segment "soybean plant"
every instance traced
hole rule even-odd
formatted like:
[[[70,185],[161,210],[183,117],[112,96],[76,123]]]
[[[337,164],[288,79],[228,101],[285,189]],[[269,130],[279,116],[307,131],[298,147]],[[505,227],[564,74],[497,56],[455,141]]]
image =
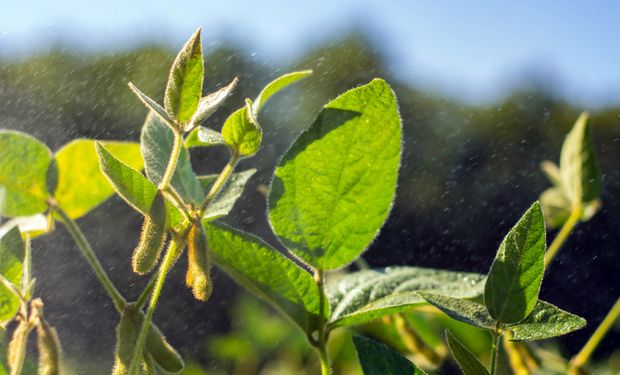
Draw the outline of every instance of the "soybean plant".
[[[255,173],[254,169],[233,173],[239,161],[252,156],[258,151],[262,142],[262,131],[257,119],[261,110],[268,99],[281,89],[309,75],[310,70],[286,74],[269,83],[254,100],[246,99],[244,104],[228,117],[219,132],[201,125],[225,100],[237,85],[237,78],[213,93],[203,96],[204,67],[199,29],[192,36],[176,57],[171,69],[162,106],[131,84],[130,88],[150,111],[143,126],[140,143],[76,139],[53,154],[43,143],[22,132],[0,130],[0,186],[3,199],[0,208],[0,215],[18,219],[24,227],[43,235],[53,230],[55,220],[64,224],[112,301],[121,318],[117,328],[117,341],[113,374],[153,373],[156,366],[169,373],[180,372],[184,366],[183,360],[153,323],[152,319],[167,273],[186,248],[188,259],[186,283],[198,300],[204,301],[209,298],[213,287],[210,275],[211,257],[203,224],[229,213],[250,177]],[[93,249],[75,220],[83,216],[110,197],[115,192],[145,217],[140,239],[132,255],[132,268],[137,274],[144,275],[159,267],[136,301],[130,302],[120,293],[97,258]],[[218,175],[198,176],[191,167],[188,148],[222,146],[229,150],[229,160]],[[144,168],[145,176],[139,171]]]
[[[9,371],[5,369],[4,365],[0,363],[0,372],[7,374],[16,375],[21,373],[25,361],[28,338],[31,332],[36,329],[39,358],[38,371],[39,375],[54,375],[60,373],[60,364],[61,346],[55,329],[44,319],[43,308],[43,301],[39,298],[33,298],[35,291],[35,280],[32,276],[30,239],[28,234],[22,234],[15,222],[9,222],[0,227],[0,325],[4,330],[10,322],[16,324],[7,348],[7,363]]]

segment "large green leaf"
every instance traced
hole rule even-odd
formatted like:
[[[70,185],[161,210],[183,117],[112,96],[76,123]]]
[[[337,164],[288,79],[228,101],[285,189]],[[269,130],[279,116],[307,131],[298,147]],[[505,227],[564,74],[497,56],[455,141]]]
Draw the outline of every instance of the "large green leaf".
[[[3,189],[4,200],[0,204],[0,215],[12,217],[33,215],[45,211],[47,207],[46,201],[49,197],[46,184],[47,172],[53,156],[47,146],[29,135],[16,131],[0,130],[0,185]]]
[[[247,101],[245,106],[232,113],[225,122],[222,128],[222,136],[226,144],[237,153],[242,156],[250,156],[256,153],[260,148],[262,141],[262,130],[252,112],[251,106],[251,102]]]
[[[25,254],[25,244],[21,236],[19,229],[15,226],[0,238],[0,274],[18,289],[22,278],[23,262]],[[4,327],[6,323],[10,321],[18,311],[20,304],[19,298],[10,290],[4,285],[0,283],[0,326]]]
[[[383,343],[374,340],[363,336],[355,335],[353,340],[361,366],[365,375],[420,375],[425,373],[414,365],[414,364],[402,355],[389,347]]]
[[[507,327],[512,333],[511,341],[529,341],[540,340],[563,335],[582,328],[586,325],[585,319],[560,309],[549,303],[539,300],[536,306],[527,318],[513,325]]]
[[[386,315],[409,309],[415,305],[426,303],[419,293],[426,290],[459,298],[474,297],[482,294],[484,286],[484,276],[478,274],[429,269],[413,267],[390,267],[382,269],[365,270],[349,274],[334,282],[328,282],[327,289],[332,312],[329,327],[346,326],[362,324]]]
[[[133,169],[117,159],[101,144],[97,142],[96,147],[99,158],[101,170],[118,194],[122,198],[132,207],[144,215],[147,215],[157,192],[157,187],[139,172]],[[168,220],[170,227],[177,229],[184,220],[182,215],[176,207],[167,201],[167,208]]]
[[[449,349],[456,361],[459,367],[462,371],[464,375],[489,375],[488,371],[480,362],[474,354],[470,351],[452,335],[452,333],[446,330],[446,339]]]
[[[535,202],[526,212],[505,237],[500,246],[494,261],[489,272],[485,288],[484,300],[490,315],[496,320],[502,323],[514,323],[526,318],[535,306],[537,301],[544,270],[544,256],[546,248],[546,233],[542,211],[539,202]]]
[[[202,87],[204,76],[204,69],[200,33],[200,28],[190,37],[177,56],[172,66],[167,84],[164,101],[164,106],[168,113],[180,123],[185,123],[189,121],[196,111],[202,92]]]
[[[305,333],[311,333],[317,329],[320,315],[319,298],[319,290],[314,280],[310,274],[257,237],[232,228],[220,223],[204,221],[205,227],[208,239],[209,248],[213,254],[215,263],[240,284],[275,307],[299,326]],[[329,312],[325,311],[325,318]]]
[[[233,174],[229,180],[216,197],[207,207],[202,218],[212,220],[227,215],[232,209],[235,203],[242,194],[247,182],[255,173],[257,169],[250,169],[245,171]]]
[[[269,217],[275,232],[286,247],[306,263],[318,269],[333,269],[341,267],[357,258],[373,240],[387,217],[393,201],[398,174],[401,150],[401,125],[395,96],[388,84],[383,80],[375,79],[371,83],[346,92],[326,105],[309,129],[300,136],[284,156],[276,170],[269,197]]]
[[[300,71],[288,73],[281,76],[272,81],[264,87],[253,103],[253,112],[257,118],[260,110],[267,100],[276,93],[282,89],[312,74],[312,70],[303,70],[305,71]]]
[[[55,159],[58,170],[58,181],[54,196],[60,207],[72,218],[79,218],[104,201],[113,194],[114,190],[100,170],[98,157],[95,147],[95,140],[80,139],[72,141],[56,152]],[[132,168],[139,170],[143,168],[143,163],[138,144],[125,142],[99,142],[104,146],[121,161]]]
[[[599,198],[600,192],[600,178],[594,148],[591,142],[588,121],[588,114],[584,112],[578,119],[563,143],[560,160],[560,177],[567,196],[574,205],[592,201]]]
[[[493,329],[497,322],[492,318],[484,305],[474,301],[431,293],[426,292],[422,292],[421,295],[425,300],[442,311],[453,319],[481,328],[488,329]]]
[[[157,117],[149,113],[143,126],[141,137],[141,149],[145,164],[146,175],[156,184],[160,183],[164,175],[172,152],[174,141],[174,133],[166,124]],[[190,202],[199,203],[205,195],[191,165],[188,150],[182,147],[179,156],[175,171],[172,178],[171,183],[173,187],[187,203]]]

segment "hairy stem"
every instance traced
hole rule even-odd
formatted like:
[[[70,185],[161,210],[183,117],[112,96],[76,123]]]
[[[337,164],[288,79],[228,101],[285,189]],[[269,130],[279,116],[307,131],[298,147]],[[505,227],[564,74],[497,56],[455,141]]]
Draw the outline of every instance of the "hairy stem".
[[[96,256],[90,244],[75,221],[71,218],[61,209],[55,205],[51,205],[52,210],[59,214],[64,224],[81,252],[95,273],[98,279],[112,300],[117,311],[121,312],[127,304],[125,299],[114,285]]]
[[[157,280],[157,274],[156,274],[151,277],[149,281],[136,301],[135,304],[137,310],[141,310],[148,300],[148,298],[151,294]]]
[[[219,192],[224,186],[232,174],[240,158],[236,152],[233,152],[228,162],[222,170],[213,184],[210,189],[202,203],[200,209],[200,215],[201,217],[208,206],[212,200],[216,197]]]
[[[544,259],[545,269],[549,266],[552,261],[557,254],[564,243],[578,222],[581,216],[581,207],[577,206],[573,208],[573,209],[569,217],[563,225],[559,232],[554,239],[550,246],[549,246]]]
[[[163,191],[164,195],[175,202],[177,206],[181,211],[184,215],[187,220],[191,220],[191,216],[187,209],[187,206],[183,200],[183,199],[175,189],[170,185],[168,185]]]
[[[571,360],[571,368],[579,368],[584,366],[588,361],[591,355],[598,346],[615,321],[620,315],[620,298],[619,298],[601,323],[579,353]]]
[[[161,293],[166,276],[171,265],[177,253],[177,248],[184,246],[186,238],[185,234],[182,238],[173,238],[170,243],[158,272],[151,296],[150,302],[143,322],[139,334],[129,370],[129,375],[137,374],[139,367],[146,339],[158,300]]]
[[[493,336],[492,344],[491,359],[491,375],[495,375],[497,370],[497,364],[499,347],[501,342],[501,334],[497,332],[492,332]]]
[[[438,366],[442,359],[434,349],[425,343],[423,339],[420,337],[402,314],[396,314],[393,316],[395,327],[405,346],[411,353],[418,353],[431,363]]]
[[[318,353],[321,365],[321,371],[322,375],[329,375],[331,372],[330,363],[326,348],[327,343],[326,330],[325,331],[326,325],[325,318],[323,313],[325,309],[326,299],[325,294],[324,271],[319,269],[315,271],[315,280],[317,284],[319,292],[319,307],[320,317],[318,331],[318,337],[314,345]]]
[[[183,142],[183,135],[177,130],[173,130],[174,136],[173,146],[169,160],[163,177],[158,187],[159,190],[165,191],[170,184],[172,178],[175,171],[178,160],[181,150]]]

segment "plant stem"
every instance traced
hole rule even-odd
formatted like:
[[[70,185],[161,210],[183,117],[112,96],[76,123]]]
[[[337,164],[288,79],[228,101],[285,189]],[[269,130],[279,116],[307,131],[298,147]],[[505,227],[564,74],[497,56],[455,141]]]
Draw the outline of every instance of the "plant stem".
[[[575,206],[571,212],[570,216],[563,225],[559,232],[554,239],[550,246],[549,246],[544,259],[545,269],[549,266],[552,261],[557,254],[561,247],[567,239],[573,229],[578,222],[581,216],[581,206]]]
[[[492,342],[491,363],[491,375],[495,375],[496,373],[497,367],[497,363],[499,347],[501,342],[501,334],[496,332],[492,332],[493,338]]]
[[[320,314],[318,332],[318,339],[315,344],[319,357],[321,365],[321,371],[322,375],[329,375],[331,372],[330,363],[326,348],[327,340],[325,328],[326,328],[326,324],[324,314],[326,301],[325,296],[324,271],[318,268],[315,272],[315,280],[317,284],[319,293],[319,310]]]
[[[212,186],[202,203],[200,209],[200,217],[201,217],[211,201],[214,199],[230,177],[240,158],[236,152],[232,152],[231,157],[228,162],[222,170],[215,181]]]
[[[173,130],[174,136],[173,146],[169,160],[164,174],[160,183],[158,187],[159,190],[166,190],[171,181],[176,168],[176,167],[181,150],[183,142],[183,137],[181,133],[177,130]]]
[[[183,200],[183,199],[175,189],[170,185],[167,185],[162,192],[177,204],[177,206],[185,216],[186,219],[189,220],[191,219],[191,216],[187,209],[187,206]]]
[[[150,278],[150,279],[148,283],[145,287],[136,301],[135,304],[137,310],[141,310],[143,306],[144,306],[152,292],[156,282],[157,278],[157,273]]]
[[[398,313],[393,315],[394,325],[404,345],[412,353],[417,353],[424,357],[429,362],[434,365],[438,365],[442,359],[439,355],[433,348],[426,344],[402,314]]]
[[[579,368],[584,366],[588,361],[591,355],[600,343],[613,324],[620,315],[620,299],[619,297],[604,319],[578,354],[571,360],[571,368]]]
[[[98,279],[105,289],[112,300],[117,311],[121,312],[127,304],[125,299],[114,285],[99,261],[96,256],[90,244],[75,221],[71,218],[60,208],[54,205],[50,205],[52,210],[59,214],[67,229],[81,252],[95,273]]]
[[[151,297],[144,321],[143,321],[137,341],[128,374],[133,375],[137,373],[143,352],[146,339],[158,300],[161,293],[166,276],[172,262],[175,257],[178,247],[183,247],[185,242],[185,235],[181,238],[173,238],[170,243],[162,263],[160,266]]]

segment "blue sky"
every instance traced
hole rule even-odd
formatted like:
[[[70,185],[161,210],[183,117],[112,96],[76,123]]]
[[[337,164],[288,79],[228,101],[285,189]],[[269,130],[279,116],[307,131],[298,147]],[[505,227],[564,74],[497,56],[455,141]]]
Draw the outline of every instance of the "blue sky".
[[[0,57],[22,56],[44,50],[57,41],[94,51],[124,49],[145,41],[161,41],[178,48],[197,26],[203,27],[206,47],[229,41],[236,42],[263,61],[288,61],[308,48],[349,29],[363,30],[389,58],[389,67],[400,79],[470,101],[490,101],[521,82],[525,71],[533,70],[554,84],[564,97],[585,107],[620,104],[620,27],[618,21],[620,2],[608,1],[425,1],[304,0],[292,1],[195,1],[174,0],[158,1],[106,0],[102,1],[66,0],[3,0],[0,15]]]

